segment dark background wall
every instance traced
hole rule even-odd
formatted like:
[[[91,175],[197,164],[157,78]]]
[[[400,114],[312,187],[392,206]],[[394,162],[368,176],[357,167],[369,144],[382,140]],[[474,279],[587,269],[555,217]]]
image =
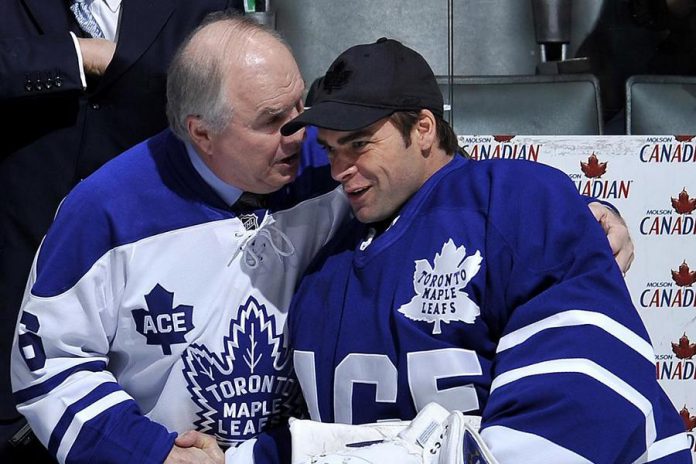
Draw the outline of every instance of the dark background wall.
[[[611,121],[624,107],[626,78],[636,74],[696,74],[696,0],[570,0],[570,41],[567,46],[566,58],[588,58],[584,68],[599,77],[605,121]],[[448,0],[348,0],[276,0],[271,4],[276,16],[276,26],[293,48],[307,83],[323,74],[334,57],[349,46],[372,41],[384,36],[398,39],[423,54],[438,75],[448,75]],[[535,74],[541,60],[540,47],[536,40],[532,0],[452,0],[453,74],[470,76]]]

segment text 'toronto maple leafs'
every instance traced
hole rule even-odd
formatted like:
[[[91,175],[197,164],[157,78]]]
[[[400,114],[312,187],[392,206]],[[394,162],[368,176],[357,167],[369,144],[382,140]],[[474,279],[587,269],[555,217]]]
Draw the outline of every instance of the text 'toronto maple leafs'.
[[[400,307],[398,311],[413,320],[434,323],[433,334],[441,334],[441,324],[456,321],[468,323],[473,323],[480,312],[479,306],[470,299],[464,289],[470,281],[480,270],[482,259],[479,251],[467,258],[465,246],[457,247],[450,238],[442,247],[441,252],[435,254],[432,267],[427,259],[416,260],[413,278],[414,290],[416,294],[408,303]]]
[[[229,331],[222,339],[222,351],[215,351],[202,344],[191,343],[182,356],[184,366],[182,370],[192,400],[198,407],[198,419],[194,424],[199,431],[215,435],[220,444],[236,445],[255,436],[266,427],[276,425],[281,419],[296,412],[291,410],[297,406],[300,393],[299,386],[291,374],[292,368],[283,333],[274,316],[254,296],[249,296],[246,302],[239,307],[236,319],[230,320]]]

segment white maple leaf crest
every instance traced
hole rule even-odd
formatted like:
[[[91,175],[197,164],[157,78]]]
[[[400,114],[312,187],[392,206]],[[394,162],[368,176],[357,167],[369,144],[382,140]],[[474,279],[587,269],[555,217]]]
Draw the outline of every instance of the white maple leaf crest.
[[[223,351],[218,354],[199,344],[193,343],[181,354],[184,364],[183,371],[192,400],[200,407],[197,413],[198,419],[194,424],[197,430],[214,435],[220,445],[233,446],[255,436],[265,428],[276,425],[285,417],[296,414],[300,399],[300,389],[293,372],[283,334],[276,333],[275,318],[268,314],[266,307],[250,296],[245,304],[240,307],[236,321],[230,321],[228,336],[223,337]]]
[[[398,311],[413,320],[434,323],[433,334],[441,334],[441,324],[459,321],[472,324],[480,313],[480,308],[469,296],[464,290],[467,285],[480,269],[482,258],[478,249],[474,254],[467,257],[465,246],[457,247],[450,238],[442,247],[441,251],[435,255],[432,267],[427,259],[416,260],[413,280],[414,290],[416,294],[408,303],[401,306]]]

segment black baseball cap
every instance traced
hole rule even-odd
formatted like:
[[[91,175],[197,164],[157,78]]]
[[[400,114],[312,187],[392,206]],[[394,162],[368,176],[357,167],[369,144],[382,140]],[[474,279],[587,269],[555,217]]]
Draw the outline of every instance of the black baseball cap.
[[[419,111],[427,108],[439,117],[443,116],[443,98],[432,69],[420,54],[393,39],[381,38],[374,43],[354,46],[342,53],[332,64],[326,74],[312,86],[312,106],[299,116],[285,124],[281,129],[281,133],[287,136],[308,125],[339,131],[352,131],[361,129],[398,111]]]

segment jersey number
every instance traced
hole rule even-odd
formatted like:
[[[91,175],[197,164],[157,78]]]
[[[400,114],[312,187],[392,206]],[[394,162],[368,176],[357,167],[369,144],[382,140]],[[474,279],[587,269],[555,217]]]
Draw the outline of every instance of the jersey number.
[[[438,350],[412,352],[407,354],[408,383],[412,399],[416,410],[421,410],[428,402],[436,402],[449,410],[471,411],[480,408],[473,384],[438,390],[437,380],[453,377],[481,375],[482,371],[476,352],[470,350],[449,348]],[[397,369],[386,355],[378,354],[350,353],[335,367],[334,378],[333,403],[335,422],[351,424],[353,409],[353,385],[357,383],[372,384],[376,386],[375,401],[382,403],[395,403],[397,399],[398,381]],[[321,421],[318,402],[315,355],[312,351],[296,351],[293,359],[297,375],[312,419]]]
[[[41,338],[37,333],[40,327],[39,320],[34,314],[24,311],[21,317],[20,323],[26,331],[18,336],[18,343],[20,352],[30,370],[35,371],[44,367],[46,361],[46,357]]]

